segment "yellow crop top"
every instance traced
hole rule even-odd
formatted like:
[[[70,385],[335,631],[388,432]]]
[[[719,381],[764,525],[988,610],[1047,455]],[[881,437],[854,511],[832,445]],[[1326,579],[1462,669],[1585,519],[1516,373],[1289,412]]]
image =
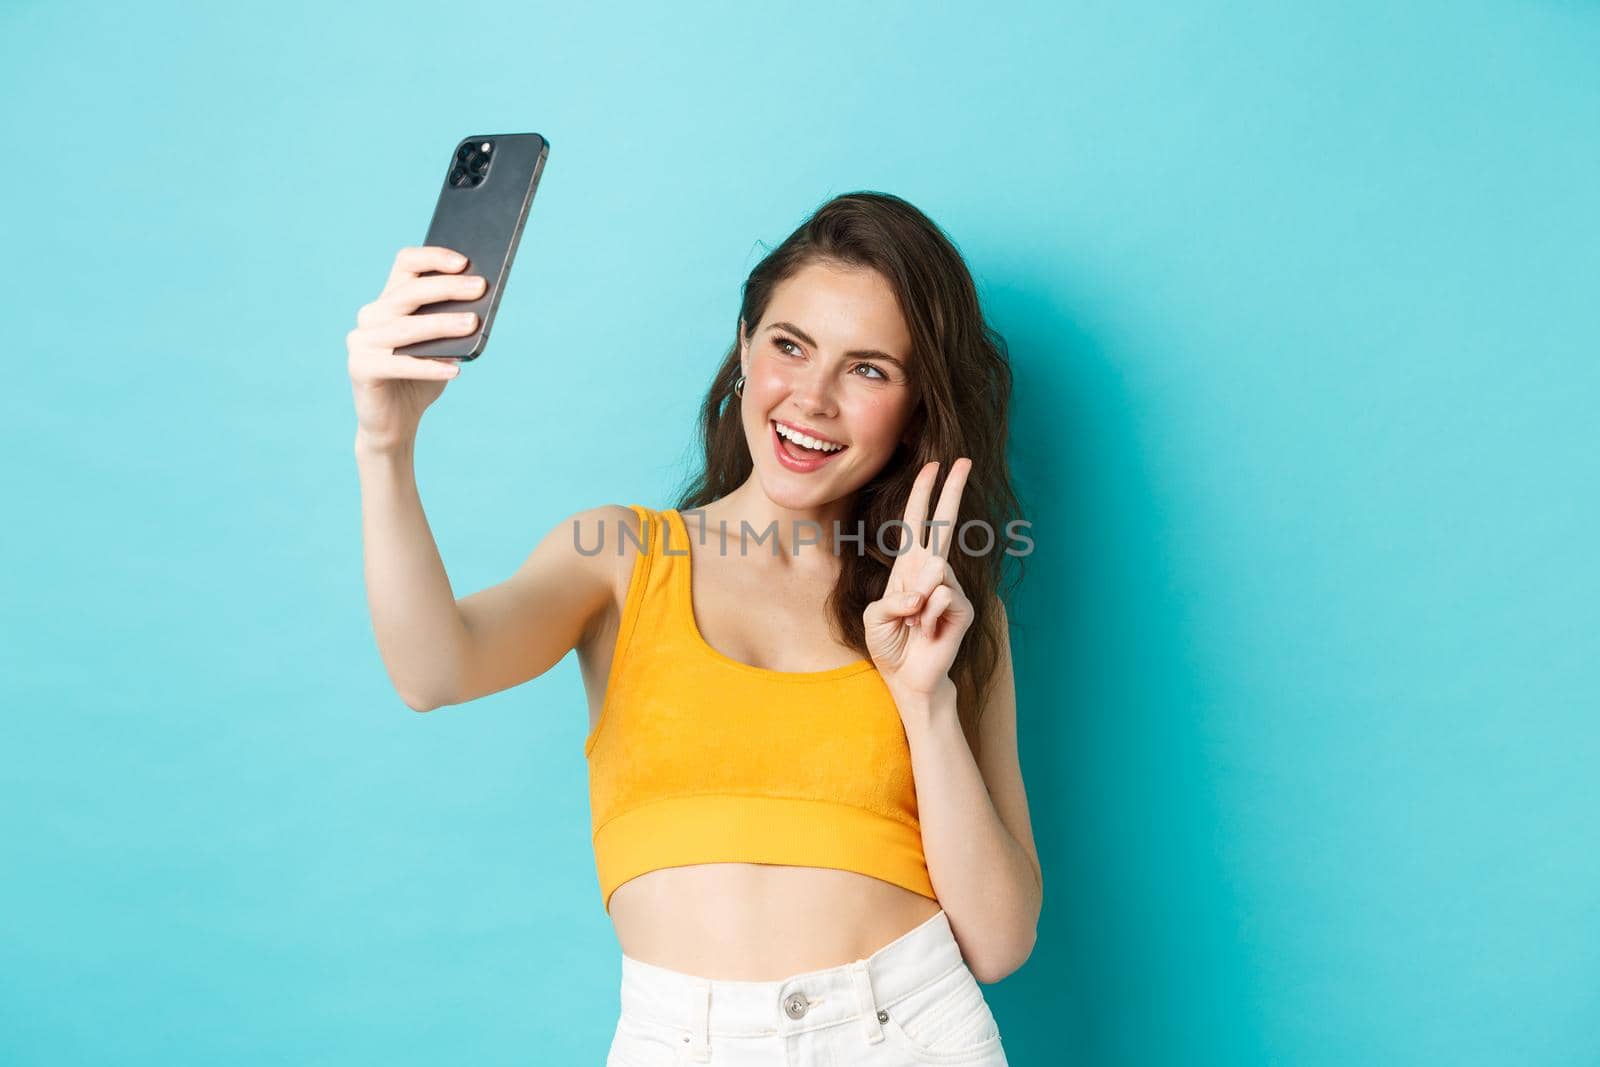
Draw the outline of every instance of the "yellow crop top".
[[[864,873],[935,899],[923,851],[909,747],[895,702],[869,659],[818,672],[779,672],[744,664],[713,649],[700,634],[692,609],[688,531],[678,510],[629,505],[641,519],[637,554],[620,622],[600,718],[586,740],[595,863],[606,912],[617,885],[663,867],[720,862],[745,862],[833,868]],[[603,550],[616,551],[618,542],[608,537]]]

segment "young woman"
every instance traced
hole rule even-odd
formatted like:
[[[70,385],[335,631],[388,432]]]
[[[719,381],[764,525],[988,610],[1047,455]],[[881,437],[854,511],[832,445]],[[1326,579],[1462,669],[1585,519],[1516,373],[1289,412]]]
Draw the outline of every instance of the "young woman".
[[[403,249],[380,298],[362,309],[347,344],[357,410],[367,588],[379,648],[397,691],[419,712],[469,701],[539,676],[576,648],[589,698],[588,764],[593,836],[602,899],[622,949],[621,1009],[607,1064],[1005,1064],[998,1028],[978,983],[997,981],[1023,964],[1034,944],[1043,886],[1018,759],[1009,631],[999,590],[1008,558],[1021,558],[1005,451],[1011,376],[1002,339],[985,324],[970,274],[954,246],[922,212],[895,196],[860,192],[831,199],[759,264],[745,283],[736,336],[703,403],[704,467],[674,508],[608,505],[576,513],[552,530],[508,581],[456,601],[428,529],[410,465],[420,416],[460,368],[393,353],[413,341],[471,333],[473,318],[415,312],[432,301],[481,295],[482,284],[449,249]]]

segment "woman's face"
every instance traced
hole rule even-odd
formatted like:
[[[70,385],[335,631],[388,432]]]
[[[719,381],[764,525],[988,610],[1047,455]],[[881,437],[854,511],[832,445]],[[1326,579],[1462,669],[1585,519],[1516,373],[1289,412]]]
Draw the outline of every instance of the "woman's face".
[[[798,509],[818,507],[851,494],[878,473],[890,459],[913,413],[911,337],[892,289],[877,271],[811,263],[778,285],[753,332],[741,321],[741,365],[746,378],[741,405],[743,425],[757,476],[770,499],[781,506]],[[812,437],[811,442],[797,443],[780,436],[780,430]],[[803,447],[821,441],[828,451]]]

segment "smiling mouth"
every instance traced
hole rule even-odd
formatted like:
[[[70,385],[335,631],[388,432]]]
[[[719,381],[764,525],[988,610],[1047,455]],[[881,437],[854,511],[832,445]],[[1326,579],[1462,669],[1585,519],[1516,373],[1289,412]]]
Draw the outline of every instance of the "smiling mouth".
[[[818,469],[849,447],[842,445],[833,449],[813,448],[792,439],[788,435],[807,437],[776,420],[768,420],[775,452],[783,465],[796,472],[807,472]],[[816,438],[806,438],[815,442]]]
[[[844,450],[846,446],[841,443],[809,434],[789,424],[774,419],[770,420],[779,436],[800,448],[820,454],[830,454]]]

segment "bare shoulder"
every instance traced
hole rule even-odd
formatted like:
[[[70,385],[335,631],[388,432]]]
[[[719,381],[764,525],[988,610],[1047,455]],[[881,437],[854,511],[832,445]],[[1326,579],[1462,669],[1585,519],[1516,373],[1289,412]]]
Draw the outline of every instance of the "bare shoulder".
[[[597,545],[603,549],[598,555],[615,555],[619,532],[625,529],[637,537],[640,533],[640,523],[637,515],[631,507],[620,504],[603,504],[573,513],[565,521],[576,544],[591,554]]]

